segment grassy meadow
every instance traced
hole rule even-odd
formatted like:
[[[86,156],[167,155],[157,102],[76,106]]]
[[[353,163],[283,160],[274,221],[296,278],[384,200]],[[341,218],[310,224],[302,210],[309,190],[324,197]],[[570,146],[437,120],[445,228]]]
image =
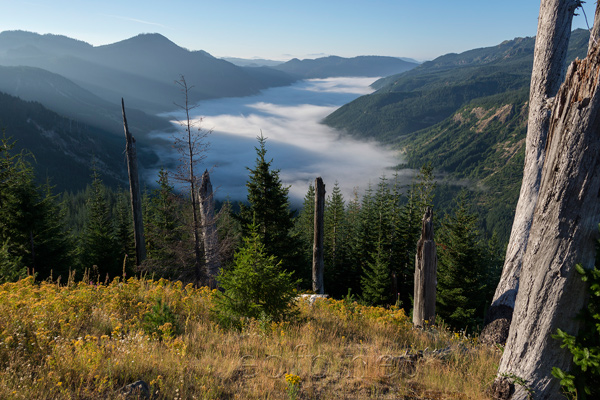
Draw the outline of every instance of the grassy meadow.
[[[0,399],[112,399],[121,397],[121,388],[140,379],[148,383],[153,399],[488,399],[486,392],[495,375],[500,355],[498,348],[481,345],[474,339],[439,328],[426,331],[413,329],[410,319],[400,309],[363,306],[348,300],[321,299],[311,305],[305,300],[298,300],[298,314],[293,320],[281,323],[257,320],[248,321],[242,330],[224,330],[210,317],[214,294],[211,290],[169,281],[132,278],[124,282],[118,279],[106,284],[37,282],[29,277],[16,282],[0,285]]]

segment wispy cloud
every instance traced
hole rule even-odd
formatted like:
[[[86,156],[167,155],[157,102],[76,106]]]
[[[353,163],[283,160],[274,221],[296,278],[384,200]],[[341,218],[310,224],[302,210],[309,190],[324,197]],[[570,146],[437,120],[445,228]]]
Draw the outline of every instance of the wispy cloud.
[[[108,17],[119,19],[123,20],[137,23],[147,25],[155,26],[163,28],[168,28],[168,27],[162,24],[154,22],[142,20],[134,18],[116,15],[104,14],[102,14]]]

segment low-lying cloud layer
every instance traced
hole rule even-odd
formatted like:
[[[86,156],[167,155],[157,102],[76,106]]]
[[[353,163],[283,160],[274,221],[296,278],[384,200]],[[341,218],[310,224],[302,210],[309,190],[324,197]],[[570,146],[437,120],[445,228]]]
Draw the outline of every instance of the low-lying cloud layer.
[[[319,175],[323,178],[329,194],[336,180],[348,200],[355,189],[364,190],[371,181],[375,185],[382,174],[389,176],[393,174],[389,169],[400,162],[399,154],[374,143],[361,142],[343,135],[338,131],[321,124],[321,120],[342,105],[373,90],[367,85],[373,82],[373,78],[329,78],[303,81],[289,87],[268,89],[258,95],[242,98],[220,99],[201,102],[193,112],[201,127],[212,132],[208,139],[210,146],[204,161],[204,168],[212,169],[211,178],[219,199],[228,197],[234,200],[244,200],[246,196],[247,167],[255,166],[256,153],[254,147],[258,144],[256,137],[262,133],[267,139],[267,157],[273,160],[273,168],[280,169],[280,175],[285,185],[291,185],[290,194],[293,202],[298,204],[306,193],[309,184]],[[177,157],[173,150],[163,142],[155,147],[164,165],[170,165]],[[155,133],[155,138],[164,138],[170,140],[170,135]],[[175,120],[181,118],[181,114],[173,113],[168,116]]]

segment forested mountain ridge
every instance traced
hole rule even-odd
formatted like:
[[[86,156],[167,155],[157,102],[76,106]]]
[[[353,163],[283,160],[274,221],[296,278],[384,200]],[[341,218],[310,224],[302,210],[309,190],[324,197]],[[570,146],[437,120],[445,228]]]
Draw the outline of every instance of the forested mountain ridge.
[[[82,88],[76,84],[60,75],[39,68],[22,66],[14,67],[8,67],[0,66],[0,91],[23,100],[39,102],[47,108],[71,119],[120,135],[123,128],[120,102],[111,103]],[[139,110],[130,108],[127,96],[125,96],[128,114],[136,123],[131,126],[132,134],[137,135],[160,129],[165,130],[170,129],[171,125],[167,119],[147,114]]]
[[[43,35],[20,31],[7,31],[0,33],[0,64],[7,66],[28,66],[40,68],[61,75],[105,100],[118,103],[121,97],[126,97],[131,107],[143,109],[147,112],[159,112],[173,110],[173,100],[179,98],[178,87],[172,83],[183,74],[189,82],[197,88],[191,95],[192,102],[210,98],[250,95],[270,86],[292,83],[294,79],[290,77],[283,81],[280,71],[273,71],[275,81],[270,83],[266,76],[257,79],[243,69],[223,60],[218,59],[203,51],[190,51],[179,46],[160,34],[143,34],[112,44],[95,47],[84,42],[58,35]]]
[[[418,63],[408,61],[395,57],[373,56],[361,56],[350,58],[344,58],[336,56],[330,56],[314,59],[306,59],[300,60],[296,58],[271,68],[285,72],[293,76],[304,79],[319,78],[356,76],[375,77],[386,76],[399,73],[410,70],[418,66]]]
[[[15,152],[25,150],[32,155],[31,161],[37,172],[36,176],[39,182],[44,183],[48,178],[50,184],[56,186],[56,191],[71,190],[82,190],[90,181],[92,161],[102,170],[105,181],[112,186],[125,185],[126,170],[123,155],[123,141],[121,137],[101,129],[63,117],[35,102],[27,102],[0,92],[0,131],[15,142]]]
[[[373,84],[377,91],[369,95],[363,96],[337,110],[326,118],[324,122],[328,125],[342,129],[358,137],[369,137],[390,143],[403,143],[411,140],[416,132],[430,127],[452,116],[452,114],[472,100],[501,93],[528,88],[531,72],[535,38],[518,38],[493,47],[472,50],[459,54],[448,54],[423,64],[412,70],[382,79]],[[576,57],[584,57],[587,50],[588,32],[584,30],[575,30],[572,35],[569,48],[569,62]]]
[[[527,116],[527,104],[535,38],[517,38],[494,47],[471,50],[461,54],[445,55],[402,74],[382,79],[373,84],[379,89],[372,94],[361,97],[337,110],[325,119],[325,123],[345,131],[355,136],[373,138],[393,145],[403,150],[407,158],[407,166],[415,169],[430,162],[441,179],[439,190],[445,190],[436,197],[442,202],[465,186],[472,189],[484,229],[490,234],[495,230],[503,241],[508,240],[522,175]],[[568,56],[569,62],[576,57],[585,57],[589,35],[585,29],[572,32]]]

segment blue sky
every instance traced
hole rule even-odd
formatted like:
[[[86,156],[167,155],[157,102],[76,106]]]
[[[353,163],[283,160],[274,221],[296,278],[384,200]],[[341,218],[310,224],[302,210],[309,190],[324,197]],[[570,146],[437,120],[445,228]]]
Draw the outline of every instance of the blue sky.
[[[259,57],[275,59],[312,58],[333,54],[348,57],[360,55],[383,55],[415,58],[420,60],[431,59],[443,54],[498,44],[504,40],[522,36],[535,36],[540,0],[435,0],[425,1],[403,0],[210,0],[101,0],[0,0],[0,30],[20,30],[67,35],[96,45],[112,43],[143,33],[158,32],[180,45],[192,50],[204,50],[217,57],[230,56],[249,58]],[[593,19],[595,2],[590,1],[584,5],[590,25]],[[582,15],[575,18],[574,28],[586,26]]]

